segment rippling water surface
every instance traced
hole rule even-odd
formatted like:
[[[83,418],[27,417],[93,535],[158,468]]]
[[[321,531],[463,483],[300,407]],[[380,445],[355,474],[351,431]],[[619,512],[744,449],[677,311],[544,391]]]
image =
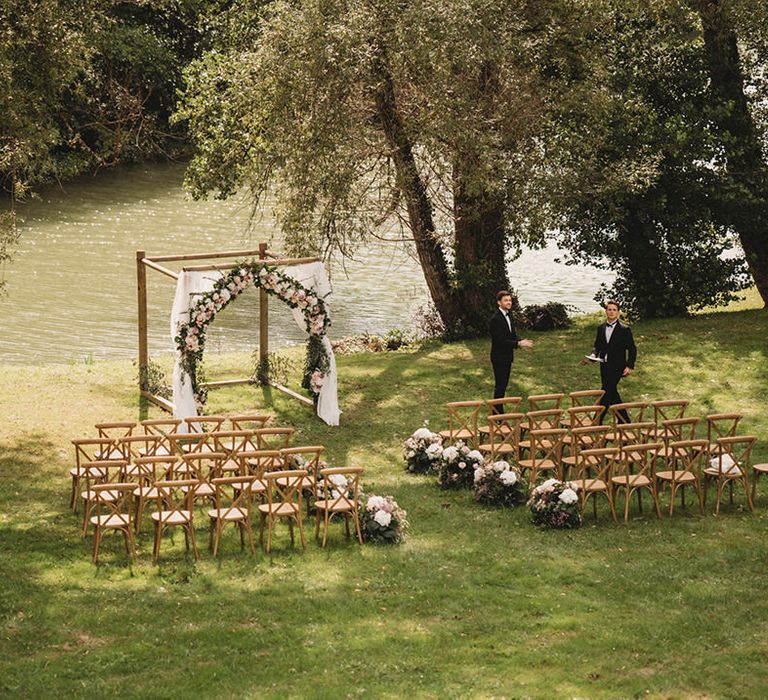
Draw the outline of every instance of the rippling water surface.
[[[244,200],[193,202],[182,191],[183,165],[154,165],[125,169],[78,181],[46,192],[39,201],[22,206],[22,239],[14,261],[5,267],[8,295],[0,300],[4,329],[0,339],[0,360],[15,363],[67,362],[73,359],[135,357],[137,353],[135,255],[139,248],[153,255],[254,248],[264,239],[279,251],[278,235],[268,205],[259,221],[249,226],[249,208]],[[330,299],[332,339],[365,331],[380,333],[394,327],[413,328],[416,311],[428,298],[420,266],[397,245],[378,243],[358,252],[356,260],[330,264],[333,293]],[[528,251],[510,266],[510,275],[524,305],[556,299],[587,311],[596,308],[592,298],[607,273],[587,267],[566,267],[555,262],[557,250]],[[258,345],[258,293],[252,289],[218,316],[208,337],[208,351],[249,350]],[[169,315],[174,292],[174,280],[148,270],[149,344],[151,356],[173,351],[169,331]],[[303,342],[304,336],[281,303],[270,301],[270,347]]]

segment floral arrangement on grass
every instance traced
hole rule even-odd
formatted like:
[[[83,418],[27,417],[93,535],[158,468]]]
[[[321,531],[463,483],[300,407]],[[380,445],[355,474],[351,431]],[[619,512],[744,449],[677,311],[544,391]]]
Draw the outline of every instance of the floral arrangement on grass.
[[[575,529],[581,526],[582,518],[578,495],[576,490],[570,482],[563,482],[556,479],[549,479],[532,490],[530,499],[528,503],[531,509],[533,524],[540,527],[555,529]]]
[[[471,449],[461,441],[457,441],[454,445],[443,448],[439,464],[438,479],[440,485],[444,488],[469,488],[473,486],[475,470],[486,463],[483,456],[479,451]]]
[[[406,513],[391,496],[383,496],[373,495],[365,499],[361,497],[358,513],[362,534],[364,541],[394,544],[403,541],[409,526]]]
[[[407,471],[413,473],[436,473],[443,450],[441,436],[429,430],[425,422],[424,427],[417,429],[404,443],[403,448]]]
[[[474,494],[477,501],[485,505],[494,506],[515,507],[525,502],[527,497],[527,489],[521,478],[521,474],[518,468],[505,461],[497,461],[492,463],[478,466],[474,472]]]
[[[309,337],[307,344],[307,357],[302,384],[316,402],[330,366],[330,361],[322,341],[330,324],[324,301],[317,294],[277,268],[260,261],[250,261],[239,264],[216,281],[212,290],[199,296],[189,312],[189,321],[179,324],[175,340],[176,346],[181,355],[181,365],[190,378],[196,402],[200,408],[205,404],[208,392],[201,386],[202,380],[198,365],[202,360],[208,326],[219,312],[251,285],[262,289],[279,298],[292,308],[298,308],[303,312]]]

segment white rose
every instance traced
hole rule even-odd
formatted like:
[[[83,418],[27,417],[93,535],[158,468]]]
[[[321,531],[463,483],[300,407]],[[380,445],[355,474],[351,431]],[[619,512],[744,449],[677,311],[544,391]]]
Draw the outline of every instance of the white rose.
[[[482,454],[477,450],[471,450],[467,455],[467,459],[477,462],[482,462],[483,458]]]
[[[485,475],[485,470],[482,468],[477,468],[474,472],[474,482],[477,483],[482,480]]]
[[[574,490],[570,488],[565,488],[559,496],[559,500],[563,503],[567,505],[571,504],[576,502],[578,498],[577,494]]]
[[[426,428],[420,428],[415,431],[411,437],[417,440],[426,440],[431,439],[432,435],[431,431]]]
[[[433,443],[428,446],[426,450],[426,454],[429,458],[433,460],[438,458],[442,453],[442,448],[438,443]]]
[[[392,518],[391,514],[383,510],[378,510],[373,518],[379,525],[383,527],[387,527],[390,523]]]
[[[447,461],[451,461],[455,460],[458,456],[458,451],[454,446],[449,446],[443,450],[443,458]]]
[[[494,471],[501,473],[505,471],[510,469],[510,464],[505,461],[501,460],[497,461],[491,465]]]
[[[553,489],[555,484],[559,483],[557,479],[551,478],[541,484],[536,490],[540,493],[548,493],[554,490]]]

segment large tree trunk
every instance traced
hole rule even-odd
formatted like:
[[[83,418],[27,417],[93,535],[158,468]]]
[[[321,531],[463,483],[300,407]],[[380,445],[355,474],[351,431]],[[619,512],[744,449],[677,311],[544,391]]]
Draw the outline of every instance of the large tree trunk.
[[[413,152],[413,147],[398,110],[392,78],[382,50],[374,62],[374,70],[378,83],[375,93],[375,101],[378,118],[390,148],[395,168],[398,185],[406,204],[410,226],[419,259],[432,300],[447,330],[456,326],[458,315],[452,293],[449,274],[444,252],[435,231],[432,205],[427,194],[426,187],[419,173]]]
[[[750,113],[744,90],[744,76],[741,69],[736,36],[720,0],[693,0],[702,22],[712,92],[718,103],[717,124],[723,135],[722,142],[726,151],[728,174],[733,184],[729,191],[725,205],[727,221],[738,232],[752,276],[764,302],[768,306],[768,168],[763,158],[758,131]]]
[[[495,307],[495,295],[499,290],[510,289],[505,262],[505,226],[503,200],[488,193],[478,192],[471,179],[476,160],[471,156],[463,155],[454,162],[453,181],[455,252],[456,294],[460,301],[462,330],[464,335],[473,337],[487,334],[487,318]]]

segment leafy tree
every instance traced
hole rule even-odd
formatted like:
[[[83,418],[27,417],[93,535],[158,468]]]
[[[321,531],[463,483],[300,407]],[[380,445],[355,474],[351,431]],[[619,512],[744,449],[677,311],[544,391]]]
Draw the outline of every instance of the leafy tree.
[[[592,31],[578,51],[600,59],[580,62],[590,74],[570,91],[559,91],[564,100],[553,108],[549,160],[559,182],[559,201],[563,215],[559,238],[573,260],[585,261],[616,272],[614,287],[602,290],[600,297],[617,297],[633,314],[647,318],[686,314],[691,309],[727,302],[746,282],[741,258],[724,255],[733,244],[728,225],[719,215],[718,199],[723,188],[717,163],[722,143],[713,127],[713,107],[708,88],[707,70],[695,16],[684,5],[648,1],[593,4]]]
[[[195,196],[227,197],[246,184],[257,199],[272,186],[278,197],[280,219],[290,251],[353,253],[356,244],[365,237],[380,234],[383,225],[402,224],[400,240],[410,237],[423,269],[431,297],[446,326],[459,335],[485,333],[485,320],[496,290],[508,286],[505,257],[523,242],[536,245],[542,241],[547,214],[531,195],[531,171],[540,165],[536,136],[540,125],[541,100],[537,97],[536,62],[547,35],[550,3],[427,0],[423,2],[312,0],[302,3],[274,2],[259,11],[258,3],[241,2],[230,14],[223,48],[209,52],[187,70],[188,87],[178,118],[187,120],[197,151],[188,171],[187,183]]]

